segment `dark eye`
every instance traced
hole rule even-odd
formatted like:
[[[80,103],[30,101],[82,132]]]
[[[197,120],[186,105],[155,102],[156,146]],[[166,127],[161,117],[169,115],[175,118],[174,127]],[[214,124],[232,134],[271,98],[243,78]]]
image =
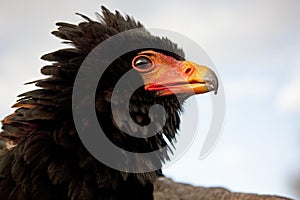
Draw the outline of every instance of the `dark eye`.
[[[152,61],[147,57],[143,56],[136,58],[133,63],[135,69],[136,68],[138,70],[145,71],[152,67],[153,65]]]

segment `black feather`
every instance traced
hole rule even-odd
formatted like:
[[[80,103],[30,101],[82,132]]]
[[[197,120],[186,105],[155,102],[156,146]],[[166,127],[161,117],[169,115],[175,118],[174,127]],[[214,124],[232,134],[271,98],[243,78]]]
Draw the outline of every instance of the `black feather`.
[[[131,17],[122,15],[118,12],[113,13],[103,6],[100,21],[95,21],[83,15],[78,13],[85,21],[77,25],[61,22],[57,23],[58,28],[51,33],[72,46],[43,55],[42,59],[53,63],[43,67],[40,72],[49,77],[28,83],[34,83],[39,89],[23,93],[15,106],[15,113],[4,119],[0,138],[15,146],[1,151],[0,160],[0,187],[1,199],[20,199],[24,200],[39,199],[133,199],[153,199],[153,183],[157,176],[161,174],[160,170],[144,173],[135,173],[121,172],[106,166],[97,160],[85,149],[78,136],[74,125],[72,113],[72,93],[74,81],[80,66],[86,57],[98,44],[114,35],[127,30],[141,28],[141,32],[123,39],[134,47],[140,42],[150,45],[155,44],[171,52],[176,59],[183,59],[184,52],[168,39],[152,36],[142,25]],[[99,82],[96,95],[95,104],[98,119],[108,138],[118,146],[126,150],[134,152],[148,152],[159,149],[167,145],[163,135],[172,143],[179,128],[179,114],[181,110],[181,103],[173,96],[162,98],[155,98],[153,94],[139,89],[132,97],[130,103],[130,112],[136,122],[144,127],[149,121],[149,108],[155,104],[160,104],[168,110],[167,124],[158,134],[149,138],[137,138],[128,136],[115,125],[110,108],[112,90],[119,78],[131,68],[130,56],[138,52],[130,52],[111,63]],[[163,150],[161,154],[157,154],[153,162],[160,164],[168,159],[168,152]],[[124,115],[124,104],[122,95],[128,95],[126,90],[121,92],[118,104],[120,115]],[[139,167],[149,164],[149,161],[137,158],[131,162]],[[129,131],[139,134],[141,129],[134,129],[125,119],[124,126]],[[132,161],[125,157],[119,164],[125,164]],[[95,60],[97,64],[107,62]],[[81,103],[87,104],[84,98]],[[142,77],[136,77],[138,81]],[[159,115],[154,117],[161,119]]]

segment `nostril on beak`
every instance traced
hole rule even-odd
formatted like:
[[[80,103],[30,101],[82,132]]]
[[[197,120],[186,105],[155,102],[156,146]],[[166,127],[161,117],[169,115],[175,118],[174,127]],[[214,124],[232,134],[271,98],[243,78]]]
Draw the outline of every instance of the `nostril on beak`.
[[[192,68],[191,67],[187,67],[184,71],[185,74],[188,75],[192,72]]]

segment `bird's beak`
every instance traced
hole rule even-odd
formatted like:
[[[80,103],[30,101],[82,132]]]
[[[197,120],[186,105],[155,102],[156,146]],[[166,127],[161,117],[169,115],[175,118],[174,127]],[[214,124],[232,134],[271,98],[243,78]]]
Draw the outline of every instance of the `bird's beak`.
[[[162,66],[158,67],[154,72],[144,75],[145,86],[145,90],[152,91],[156,91],[156,95],[160,96],[164,96],[174,94],[186,94],[190,95],[206,93],[206,92],[213,91],[217,95],[218,85],[218,80],[216,75],[210,68],[188,61],[179,61],[173,66]]]

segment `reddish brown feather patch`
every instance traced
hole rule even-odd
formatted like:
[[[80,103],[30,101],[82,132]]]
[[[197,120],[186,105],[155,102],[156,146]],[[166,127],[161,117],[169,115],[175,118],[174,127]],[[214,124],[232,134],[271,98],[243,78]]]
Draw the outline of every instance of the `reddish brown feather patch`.
[[[16,114],[17,113],[12,113],[14,114],[11,114],[7,116],[1,121],[3,125],[4,124],[10,124],[14,122],[10,119],[13,118]]]
[[[37,107],[37,105],[30,104],[26,104],[18,102],[19,103],[15,103],[12,107],[13,108],[18,108],[16,107],[21,108],[25,108],[29,109]]]

